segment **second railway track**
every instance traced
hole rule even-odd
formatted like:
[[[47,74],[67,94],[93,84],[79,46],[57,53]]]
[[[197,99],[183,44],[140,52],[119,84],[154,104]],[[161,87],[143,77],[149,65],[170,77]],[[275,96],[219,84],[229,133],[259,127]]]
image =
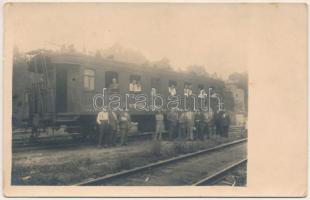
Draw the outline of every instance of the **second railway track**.
[[[198,182],[203,177],[208,177],[221,169],[224,169],[230,166],[238,160],[243,160],[246,156],[246,144],[247,138],[223,144],[212,148],[183,155],[177,157],[143,166],[109,175],[75,184],[79,186],[104,185],[123,185],[127,186],[163,185],[192,185]]]

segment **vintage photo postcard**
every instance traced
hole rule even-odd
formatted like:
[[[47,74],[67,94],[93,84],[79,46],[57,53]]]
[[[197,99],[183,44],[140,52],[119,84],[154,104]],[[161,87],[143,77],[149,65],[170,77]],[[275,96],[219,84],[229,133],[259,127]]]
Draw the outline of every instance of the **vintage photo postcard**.
[[[303,197],[307,195],[307,30],[308,6],[304,3],[264,3],[260,4],[240,3],[128,3],[56,3],[6,2],[4,7],[4,195],[11,197],[166,197],[241,197],[284,196]]]

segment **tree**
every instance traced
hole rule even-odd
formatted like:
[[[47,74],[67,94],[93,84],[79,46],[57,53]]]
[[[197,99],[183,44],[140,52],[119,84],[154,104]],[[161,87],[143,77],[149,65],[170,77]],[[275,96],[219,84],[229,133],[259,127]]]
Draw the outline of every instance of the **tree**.
[[[165,69],[163,68],[170,69],[172,68],[170,64],[170,60],[168,58],[164,57],[163,58],[157,61],[152,62],[152,65],[157,67],[158,68]]]
[[[238,72],[234,73],[230,75],[229,76],[229,81],[231,81],[233,83],[239,88],[244,90],[245,100],[244,98],[245,102],[245,106],[246,112],[248,109],[248,74],[246,73],[236,73]]]
[[[102,57],[101,52],[100,50],[96,50],[95,57],[100,58]]]
[[[188,70],[189,72],[199,76],[204,76],[209,77],[209,73],[206,70],[205,66],[199,65],[193,64],[195,65],[190,65],[188,68]]]
[[[73,44],[70,44],[68,47],[68,51],[71,53],[75,53],[76,52],[75,47]]]

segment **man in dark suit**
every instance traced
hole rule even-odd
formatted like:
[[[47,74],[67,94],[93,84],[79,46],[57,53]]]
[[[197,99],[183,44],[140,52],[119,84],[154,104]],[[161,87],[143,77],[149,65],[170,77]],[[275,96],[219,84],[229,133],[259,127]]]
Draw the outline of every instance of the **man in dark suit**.
[[[121,145],[127,145],[127,135],[129,131],[131,120],[131,118],[128,112],[124,111],[122,111],[119,116],[119,125],[121,137]]]
[[[116,135],[119,129],[118,120],[117,114],[113,111],[110,111],[109,113],[109,117],[110,131],[108,139],[108,144],[109,146],[113,146],[115,145]]]
[[[228,113],[226,112],[225,111],[222,115],[221,120],[221,124],[222,136],[227,138],[228,136],[229,129],[230,123],[230,117]]]
[[[216,130],[216,135],[218,136],[222,136],[221,123],[222,111],[219,111],[219,110],[215,113],[214,118],[214,123]]]

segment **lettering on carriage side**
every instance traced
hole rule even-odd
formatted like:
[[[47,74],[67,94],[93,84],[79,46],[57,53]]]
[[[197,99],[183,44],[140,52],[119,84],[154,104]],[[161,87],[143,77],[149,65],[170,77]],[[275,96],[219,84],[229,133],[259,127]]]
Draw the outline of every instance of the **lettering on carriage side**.
[[[183,100],[180,95],[170,95],[166,97],[160,94],[151,95],[151,99],[147,94],[140,94],[136,95],[131,93],[119,94],[106,95],[107,88],[103,88],[102,93],[93,95],[93,110],[96,111],[108,110],[121,111],[129,111],[129,109],[134,109],[138,111],[153,111],[165,109],[169,110],[188,111],[199,111],[197,110],[205,111],[209,111],[211,108],[211,101],[216,100],[218,101],[218,107],[217,109],[221,110],[221,105],[222,103],[219,95],[215,93],[211,94],[212,87],[209,90],[209,94],[203,95],[198,95],[194,94],[188,95],[184,95]]]

